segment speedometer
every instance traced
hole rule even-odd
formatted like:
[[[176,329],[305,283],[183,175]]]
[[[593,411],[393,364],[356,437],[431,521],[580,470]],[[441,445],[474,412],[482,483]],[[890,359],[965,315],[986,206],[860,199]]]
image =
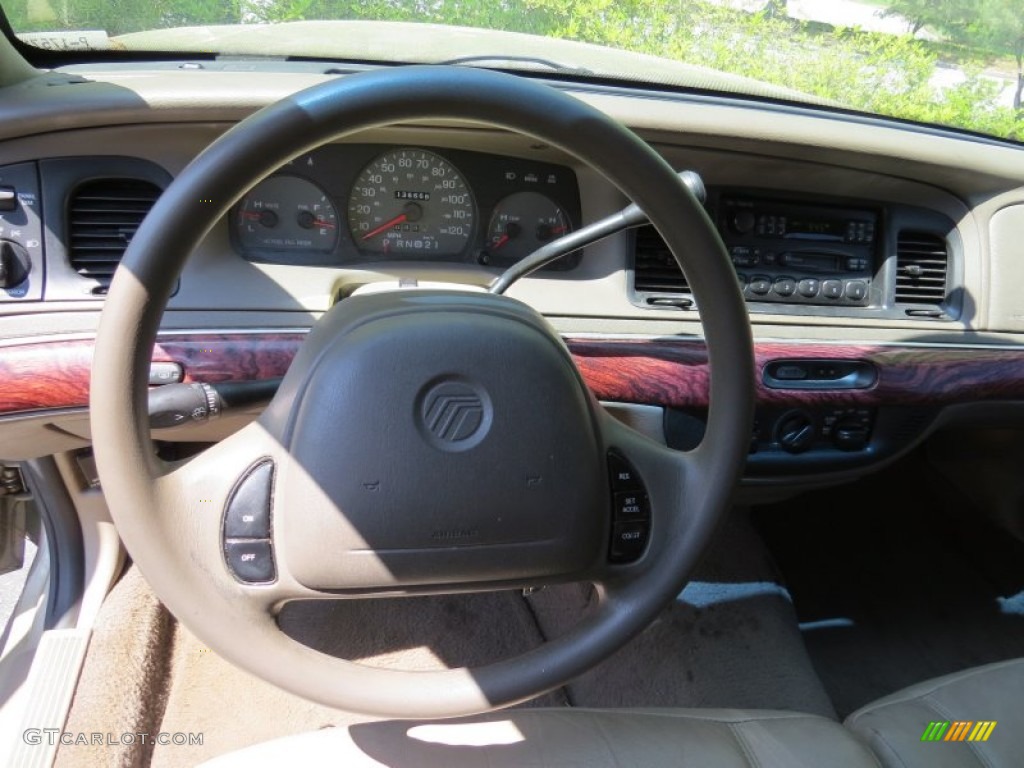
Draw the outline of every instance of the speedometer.
[[[380,155],[361,172],[351,190],[348,205],[349,228],[354,241],[360,249],[376,253],[400,255],[451,256],[461,254],[468,245],[475,223],[475,205],[470,191],[459,172],[446,160],[433,152],[417,149],[395,149]]]

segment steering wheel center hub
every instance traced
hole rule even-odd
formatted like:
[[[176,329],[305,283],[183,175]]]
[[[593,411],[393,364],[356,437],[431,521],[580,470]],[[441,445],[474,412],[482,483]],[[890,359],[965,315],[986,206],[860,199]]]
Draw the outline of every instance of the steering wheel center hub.
[[[275,535],[294,575],[306,586],[321,588],[370,588],[520,580],[571,573],[591,566],[602,553],[608,517],[602,445],[592,402],[563,344],[533,310],[512,300],[486,295],[399,292],[347,299],[326,316],[307,341],[284,381],[282,394],[264,417],[265,426],[287,450],[293,466],[282,474]]]

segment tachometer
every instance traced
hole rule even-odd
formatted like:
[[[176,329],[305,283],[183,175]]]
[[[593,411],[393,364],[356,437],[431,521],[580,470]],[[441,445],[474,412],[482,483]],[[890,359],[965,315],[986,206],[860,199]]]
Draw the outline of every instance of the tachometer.
[[[238,207],[236,215],[236,229],[239,243],[243,249],[332,251],[337,241],[337,215],[333,204],[320,188],[308,180],[294,176],[280,175],[265,179],[245,195]]]
[[[362,250],[386,254],[435,256],[454,256],[466,249],[474,227],[475,207],[472,196],[460,173],[446,160],[432,152],[416,149],[396,149],[381,155],[362,171],[350,192],[348,210],[350,232],[357,246]]]

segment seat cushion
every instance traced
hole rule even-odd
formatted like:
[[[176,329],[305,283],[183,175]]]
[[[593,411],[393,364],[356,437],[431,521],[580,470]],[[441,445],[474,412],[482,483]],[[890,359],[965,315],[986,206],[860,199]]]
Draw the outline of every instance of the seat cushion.
[[[872,703],[848,716],[845,725],[867,741],[886,767],[903,768],[959,768],[978,766],[993,768],[1024,765],[1024,658],[975,668],[918,684]],[[928,728],[933,739],[923,740]],[[995,727],[983,727],[986,722],[995,722]],[[984,737],[986,730],[989,734],[987,740],[976,740]],[[931,724],[948,722],[949,726]]]
[[[552,709],[507,711],[465,720],[424,723],[396,721],[373,722],[291,736],[234,752],[204,763],[209,768],[255,768],[285,765],[387,766],[512,768],[554,766],[561,768],[650,768],[690,766],[705,768],[796,768],[805,767],[855,768],[879,765],[866,746],[837,723],[822,717],[787,712],[727,710],[614,710]]]

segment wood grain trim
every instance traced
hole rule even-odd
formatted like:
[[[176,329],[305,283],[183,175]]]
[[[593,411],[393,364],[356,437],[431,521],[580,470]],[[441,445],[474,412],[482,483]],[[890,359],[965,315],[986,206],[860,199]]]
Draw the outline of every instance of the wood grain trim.
[[[812,406],[817,404],[884,405],[943,405],[961,402],[1024,399],[1024,351],[1001,349],[872,346],[757,342],[755,352],[759,377],[764,364],[779,359],[855,359],[872,361],[880,370],[877,385],[865,390],[818,392],[768,389],[757,381],[757,400],[763,405]],[[706,347],[698,340],[603,340],[570,338],[566,341],[585,380],[598,399],[678,407],[707,407],[709,368]],[[87,406],[92,340],[84,340],[28,343],[0,348],[0,414]],[[154,350],[153,360],[178,362],[185,368],[187,381],[215,382],[275,378],[284,375],[305,335],[299,332],[255,334],[187,334],[162,336]]]
[[[891,405],[941,405],[974,401],[1024,399],[1024,351],[998,349],[832,345],[767,342],[755,344],[757,402],[764,405],[792,405],[843,404],[868,406]],[[680,407],[706,407],[708,403],[708,365],[706,349],[700,341],[611,341],[571,339],[567,342],[587,383],[599,399]],[[875,364],[880,374],[876,385],[868,389],[824,392],[769,389],[760,380],[765,364],[782,359],[866,360]]]

